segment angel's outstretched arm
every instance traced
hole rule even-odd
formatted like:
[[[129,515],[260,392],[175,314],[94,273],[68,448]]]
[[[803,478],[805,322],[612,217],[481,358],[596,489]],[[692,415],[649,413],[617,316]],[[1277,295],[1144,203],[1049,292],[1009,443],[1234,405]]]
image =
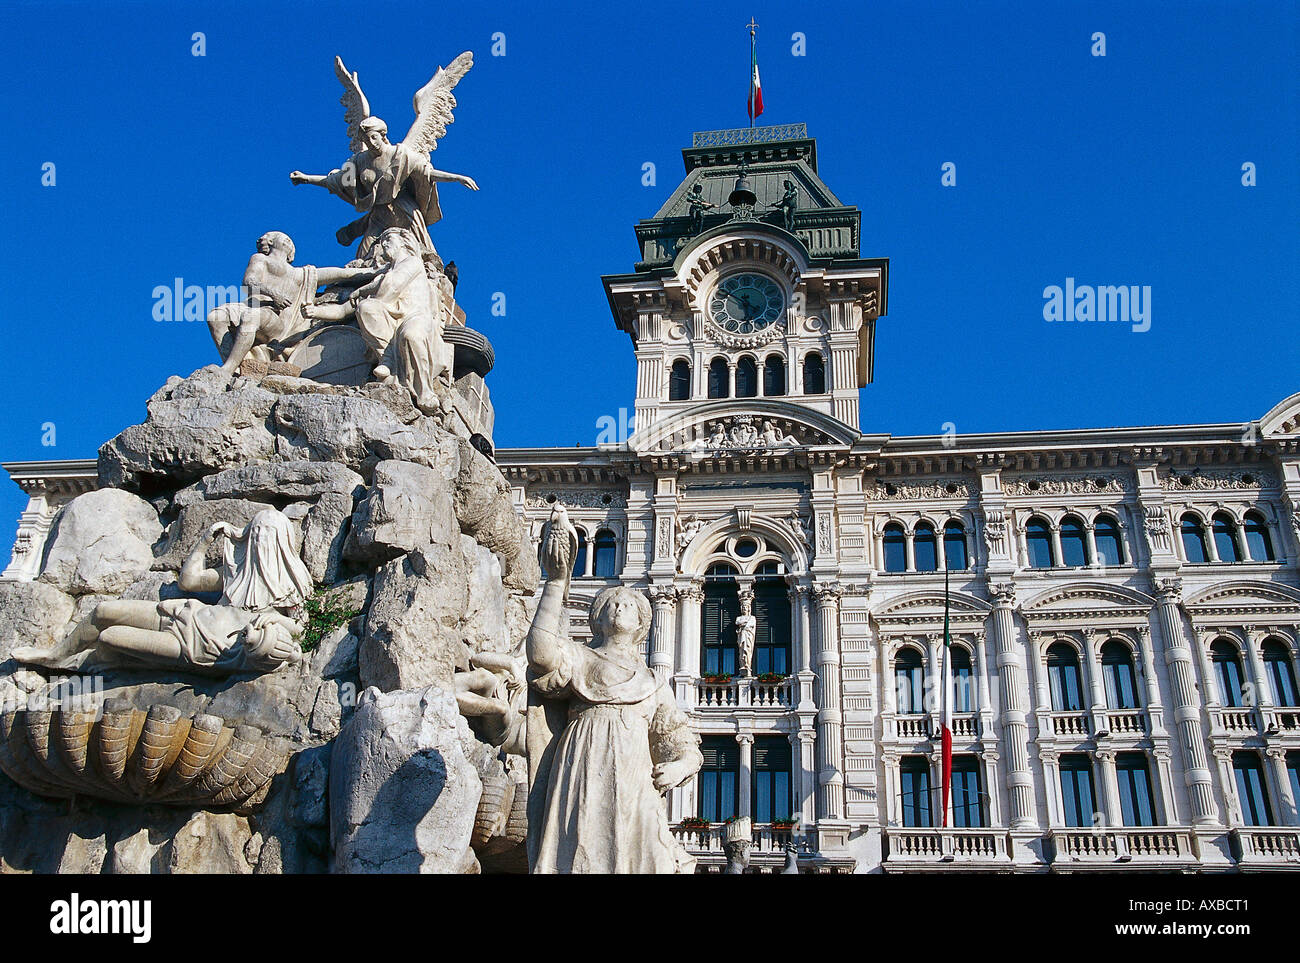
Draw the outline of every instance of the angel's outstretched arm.
[[[435,168],[430,168],[430,176],[434,181],[443,182],[451,182],[460,183],[472,190],[478,191],[478,186],[474,180],[468,176],[439,170]]]

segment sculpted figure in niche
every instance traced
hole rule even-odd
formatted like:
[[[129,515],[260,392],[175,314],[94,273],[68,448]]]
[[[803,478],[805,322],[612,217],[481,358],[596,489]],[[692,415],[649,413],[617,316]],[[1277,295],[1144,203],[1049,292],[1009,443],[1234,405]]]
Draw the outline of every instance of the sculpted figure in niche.
[[[793,436],[785,435],[769,420],[763,420],[762,425],[761,440],[763,445],[768,448],[792,447],[800,444]]]
[[[316,305],[306,310],[313,319],[339,321],[354,315],[371,359],[375,364],[374,377],[381,382],[393,377],[410,391],[418,408],[430,415],[440,407],[433,387],[438,378],[451,375],[451,347],[444,339],[440,287],[426,274],[425,263],[412,233],[402,228],[393,228],[382,233],[374,259],[379,268],[372,280],[354,291],[347,302],[334,305]]]
[[[457,182],[473,190],[479,189],[471,177],[434,169],[428,156],[451,123],[456,101],[451,91],[473,64],[471,52],[460,54],[446,69],[442,69],[413,97],[417,117],[402,142],[395,145],[388,141],[386,122],[372,115],[356,74],[348,72],[340,58],[335,59],[335,72],[344,88],[343,102],[352,157],[327,175],[308,175],[296,170],[289,175],[292,183],[322,186],[354,207],[362,216],[336,231],[337,241],[346,246],[361,238],[356,258],[365,259],[386,229],[397,227],[411,231],[421,255],[435,253],[427,228],[441,218],[437,183]]]
[[[568,539],[542,537],[543,564],[548,575],[526,643],[532,689],[527,726],[530,781],[528,845],[530,868],[533,873],[659,873],[692,872],[694,861],[670,834],[662,794],[688,780],[704,762],[697,738],[668,688],[658,683],[638,651],[651,626],[651,607],[644,595],[623,585],[602,591],[592,603],[589,621],[594,636],[590,646],[574,642],[568,634],[563,601],[574,560]]]
[[[751,675],[756,633],[756,618],[752,613],[753,594],[747,591],[741,593],[739,598],[740,612],[735,621],[738,661],[741,675],[747,676]]]
[[[295,249],[292,240],[283,232],[271,231],[261,236],[244,274],[243,283],[248,295],[246,304],[231,303],[219,306],[208,314],[207,321],[211,335],[223,360],[222,369],[232,374],[251,352],[267,361],[272,360],[272,349],[287,346],[310,329],[308,310],[314,303],[318,286],[366,280],[372,273],[363,268],[319,268],[312,265],[294,266]],[[270,346],[255,352],[255,346]]]
[[[690,194],[686,198],[689,208],[689,232],[692,237],[703,232],[703,221],[705,211],[716,208],[715,204],[703,198],[702,193],[702,185],[697,183]]]
[[[788,231],[793,231],[795,215],[798,208],[798,190],[792,181],[787,179],[783,183],[784,192],[781,198],[770,206],[780,211],[780,221],[783,228]]]
[[[240,672],[270,672],[301,659],[302,652],[296,638],[301,628],[296,618],[313,585],[294,545],[292,521],[275,509],[260,511],[242,530],[223,522],[215,523],[185,560],[177,584],[188,593],[222,593],[217,605],[191,598],[151,601],[117,600],[100,603],[63,642],[48,650],[31,647],[14,649],[11,657],[20,662],[62,669],[81,669],[97,666],[163,666],[199,674],[220,676]],[[223,538],[221,568],[206,568],[207,547],[218,537]]]

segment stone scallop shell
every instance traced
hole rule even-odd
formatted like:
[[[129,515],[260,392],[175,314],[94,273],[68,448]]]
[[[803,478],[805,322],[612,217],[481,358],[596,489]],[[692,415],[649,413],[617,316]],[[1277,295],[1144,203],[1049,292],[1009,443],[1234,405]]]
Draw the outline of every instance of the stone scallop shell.
[[[100,712],[66,709],[9,711],[0,714],[0,768],[18,784],[39,795],[63,798],[84,795],[116,802],[228,809],[246,812],[263,802],[272,779],[287,766],[292,744],[282,738],[268,738],[254,725],[229,725],[220,717],[203,713],[188,719],[175,707],[157,703],[144,712],[119,699],[109,699]]]

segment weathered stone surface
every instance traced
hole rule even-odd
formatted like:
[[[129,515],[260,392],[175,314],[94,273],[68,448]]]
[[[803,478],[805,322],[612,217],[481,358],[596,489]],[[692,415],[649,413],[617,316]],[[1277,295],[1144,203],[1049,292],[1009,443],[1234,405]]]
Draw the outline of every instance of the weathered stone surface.
[[[368,688],[354,716],[337,741],[331,757],[330,802],[334,871],[352,873],[409,872],[436,873],[476,872],[478,863],[469,847],[482,785],[477,771],[464,754],[463,741],[472,738],[450,691],[431,686],[422,690],[383,693]]]
[[[272,459],[276,451],[270,416],[278,396],[257,386],[251,379],[232,378],[214,364],[196,372],[186,379],[172,378],[149,400],[147,421],[128,428],[101,447],[99,454],[99,478],[101,486],[138,491],[154,491],[178,487],[212,472]]]
[[[510,648],[506,622],[506,591],[502,581],[502,566],[496,555],[467,535],[461,535],[461,549],[466,561],[468,593],[466,608],[461,627],[462,636],[473,652],[504,652]]]
[[[344,548],[344,556],[351,560],[370,563],[384,563],[430,542],[453,543],[460,537],[449,480],[438,470],[414,463],[388,460],[378,463],[373,470],[373,486],[361,500],[352,516],[351,530]]]
[[[456,544],[431,543],[381,567],[375,576],[370,609],[360,652],[360,677],[364,686],[374,686],[384,691],[420,688],[431,684],[451,688],[455,667],[466,667],[468,653],[456,628],[465,611],[468,598],[468,577],[458,539]]]
[[[376,462],[388,459],[414,462],[434,467],[449,457],[447,449],[455,440],[429,419],[421,418],[409,424],[399,422],[389,407],[381,402],[361,397],[304,394],[283,397],[274,409],[274,421],[278,435],[277,450],[281,458],[338,462],[366,476]]]
[[[351,525],[353,499],[351,495],[334,492],[326,492],[320,496],[315,505],[311,506],[303,522],[302,558],[314,580],[319,584],[330,584],[337,580],[344,548]]]
[[[0,662],[4,661],[13,648],[21,646],[36,646],[47,648],[62,638],[66,624],[72,617],[75,605],[74,599],[54,586],[43,582],[0,582]]]
[[[153,560],[152,546],[162,534],[162,526],[152,505],[129,492],[112,489],[102,489],[77,496],[61,509],[54,522],[38,579],[74,596],[92,593],[119,594],[151,568]]]
[[[254,836],[248,819],[231,813],[218,813],[198,811],[178,830],[167,841],[154,858],[171,874],[252,874],[255,863],[249,845]]]
[[[505,564],[505,579],[507,586],[529,593],[535,592],[540,580],[540,566],[534,554],[525,526],[514,510],[509,487],[495,465],[466,441],[459,441],[458,475],[456,481],[455,507],[462,531],[501,556]]]
[[[121,599],[155,601],[182,597],[186,593],[181,592],[177,583],[177,573],[170,571],[151,571],[142,576],[122,593]]]
[[[298,459],[261,464],[249,464],[208,475],[196,483],[176,493],[173,504],[183,507],[206,501],[225,499],[244,499],[278,505],[291,501],[311,501],[326,493],[338,493],[351,497],[363,484],[362,477],[344,465],[327,461],[310,461]]]
[[[246,525],[260,511],[270,507],[267,503],[228,498],[209,501],[199,501],[181,508],[176,517],[167,528],[165,535],[155,548],[154,570],[179,572],[185,560],[198,542],[216,522],[223,521],[240,528]],[[214,565],[220,557],[218,544],[215,539],[210,548],[209,562]]]

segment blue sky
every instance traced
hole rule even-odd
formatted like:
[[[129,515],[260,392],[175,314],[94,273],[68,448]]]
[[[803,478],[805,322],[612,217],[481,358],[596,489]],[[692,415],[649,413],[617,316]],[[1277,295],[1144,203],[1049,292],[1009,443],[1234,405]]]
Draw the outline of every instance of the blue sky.
[[[746,125],[749,16],[757,18],[767,123],[807,122],[827,185],[863,212],[862,255],[891,258],[889,313],[878,323],[876,381],[862,393],[862,429],[899,434],[1053,428],[1247,421],[1298,389],[1298,33],[1296,3],[786,3],[651,4],[601,10],[590,4],[266,3],[4,3],[0,52],[13,145],[0,156],[5,200],[1,460],[93,457],[101,443],[145,415],[144,401],[171,374],[186,374],[217,359],[203,323],[155,323],[151,291],[161,283],[236,284],[257,235],[278,228],[296,239],[299,263],[342,264],[348,257],[332,236],[352,210],[321,189],[290,186],[288,171],[327,172],[349,153],[331,60],[337,52],[360,77],[373,109],[399,138],[411,120],[411,94],[460,50],[474,50],[476,65],[456,91],[461,107],[433,162],[477,179],[481,192],[446,186],[434,243],[461,268],[458,301],[496,347],[497,446],[594,444],[598,417],[631,407],[635,371],[630,342],[611,320],[598,277],[630,270],[638,255],[631,225],[653,214],[679,181],[691,131]],[[1150,285],[1152,326],[1045,323],[1042,290],[1073,276],[1080,283]],[[7,553],[24,496],[10,483],[0,484],[0,551]],[[940,185],[942,163],[956,163],[957,187]],[[506,293],[506,317],[489,314],[494,292]],[[1106,57],[1090,55],[1095,31],[1106,33]],[[193,32],[206,34],[206,57],[191,55]],[[1245,162],[1257,165],[1257,187],[1240,183]],[[657,165],[657,185],[641,186],[644,163]],[[55,163],[56,186],[41,186],[43,163]],[[505,34],[505,56],[490,55],[496,32]],[[805,35],[806,55],[793,56],[793,33]],[[44,424],[55,425],[55,446],[42,446]]]

